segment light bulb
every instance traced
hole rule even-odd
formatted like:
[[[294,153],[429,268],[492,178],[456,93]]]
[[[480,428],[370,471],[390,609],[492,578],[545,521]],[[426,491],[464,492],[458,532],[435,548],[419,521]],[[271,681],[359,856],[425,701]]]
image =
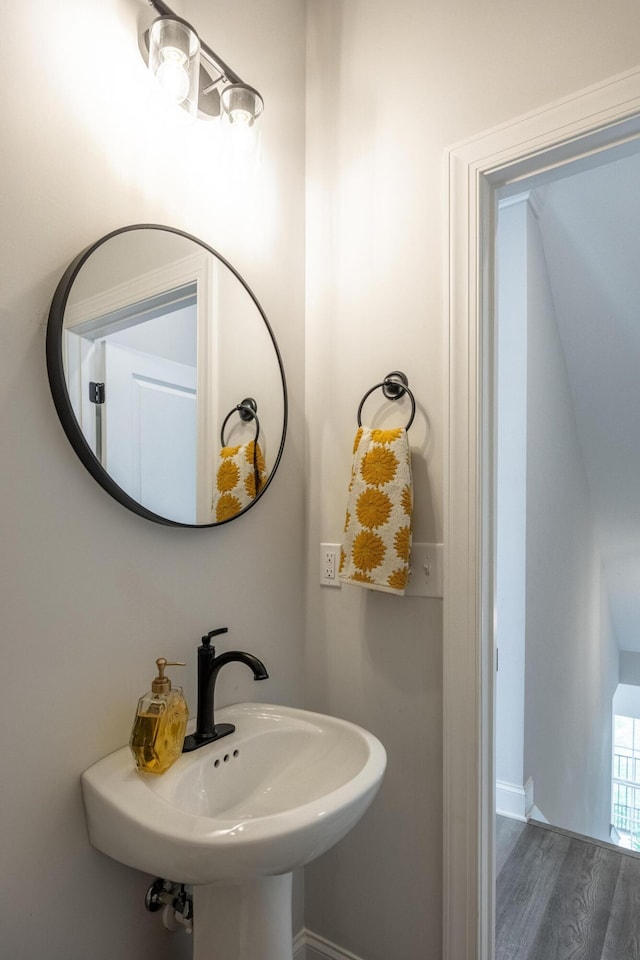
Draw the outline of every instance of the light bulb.
[[[149,68],[167,104],[178,107],[194,119],[197,115],[200,44],[197,34],[187,22],[175,17],[161,16],[152,23],[149,32]]]
[[[253,114],[245,109],[235,109],[230,111],[229,116],[229,123],[238,127],[249,127],[253,122]]]
[[[190,84],[188,72],[185,68],[187,59],[181,51],[174,47],[164,47],[161,52],[162,61],[156,72],[156,77],[165,93],[177,103],[183,102],[188,96]]]
[[[221,105],[223,115],[231,126],[238,128],[244,128],[251,127],[261,114],[263,106],[262,98],[256,90],[241,83],[235,83],[224,88],[221,94]]]

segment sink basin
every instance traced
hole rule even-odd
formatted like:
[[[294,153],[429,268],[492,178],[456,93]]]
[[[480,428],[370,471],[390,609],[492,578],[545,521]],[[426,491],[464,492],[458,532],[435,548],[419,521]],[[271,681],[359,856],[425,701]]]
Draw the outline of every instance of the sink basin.
[[[236,732],[182,757],[162,776],[138,773],[127,746],[91,766],[82,776],[82,788],[91,844],[109,856],[139,870],[182,883],[204,885],[285,874],[319,856],[343,837],[363,815],[378,790],[386,764],[385,749],[372,734],[344,720],[293,708],[247,702],[216,710],[216,721],[235,724]]]

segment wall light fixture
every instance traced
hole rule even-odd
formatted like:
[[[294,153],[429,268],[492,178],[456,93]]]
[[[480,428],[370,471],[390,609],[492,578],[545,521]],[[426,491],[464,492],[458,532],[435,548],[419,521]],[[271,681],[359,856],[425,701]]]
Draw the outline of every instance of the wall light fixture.
[[[191,116],[206,119],[218,117],[236,131],[253,127],[263,111],[263,99],[256,89],[248,85],[201,39],[189,23],[175,14],[162,0],[147,0],[160,15],[151,25],[144,37],[144,44],[148,57],[148,66],[169,100],[177,104]]]

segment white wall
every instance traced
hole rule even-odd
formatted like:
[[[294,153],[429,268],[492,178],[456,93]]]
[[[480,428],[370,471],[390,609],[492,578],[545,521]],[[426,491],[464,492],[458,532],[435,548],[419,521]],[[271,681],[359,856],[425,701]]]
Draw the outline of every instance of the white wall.
[[[620,684],[640,686],[640,654],[633,651],[623,650],[620,653]]]
[[[265,98],[264,163],[253,194],[239,197],[228,179],[218,180],[214,147],[197,126],[176,139],[155,127],[146,110],[146,71],[137,46],[138,28],[153,15],[144,0],[24,0],[5,18],[0,72],[3,90],[0,261],[0,436],[2,447],[0,478],[0,604],[2,631],[0,858],[0,955],[28,960],[46,956],[71,960],[139,960],[184,955],[191,943],[184,935],[169,936],[142,905],[148,878],[111,861],[88,846],[78,778],[84,767],[127,741],[137,697],[148,688],[157,655],[188,661],[183,677],[189,703],[195,708],[196,648],[204,632],[223,623],[231,628],[227,644],[249,649],[264,659],[272,679],[257,685],[243,668],[227,667],[219,679],[219,703],[252,698],[301,704],[303,635],[303,316],[304,8],[298,0],[239,0],[221,14],[199,0],[181,3],[180,11]],[[165,222],[197,235],[224,254],[248,281],[270,317],[284,354],[291,399],[290,431],[280,472],[261,503],[244,517],[213,531],[169,529],[140,519],[109,498],[80,465],[59,424],[49,392],[44,359],[45,324],[52,295],[63,270],[81,249],[115,227],[136,222]]]
[[[498,235],[499,311],[498,350],[498,493],[497,632],[500,655],[496,700],[496,771],[498,812],[509,812],[513,796],[513,813],[525,814],[523,785],[529,776],[535,784],[535,804],[554,824],[609,839],[612,699],[627,653],[619,656],[599,545],[594,528],[591,501],[567,368],[547,267],[548,253],[537,222],[540,211],[544,234],[555,209],[545,194],[527,193],[501,204]]]
[[[422,407],[410,435],[415,452],[417,501],[416,539],[438,540],[442,535],[445,419],[442,398],[447,322],[447,147],[639,63],[640,9],[633,0],[514,3],[510,1],[425,3],[420,0],[309,0],[309,85],[307,131],[307,332],[308,492],[307,687],[309,704],[357,719],[381,737],[391,757],[383,788],[372,809],[351,836],[307,871],[307,924],[366,960],[439,956],[441,903],[441,615],[439,601],[369,595],[355,587],[334,590],[318,585],[318,542],[341,540],[356,407],[364,391],[392,368],[404,369]]]
[[[618,681],[618,650],[612,623],[564,355],[560,341],[539,227],[535,218],[529,218],[528,233],[527,451],[526,637],[524,775],[534,780],[536,805],[551,823],[605,840],[609,840],[612,700]]]
[[[498,410],[496,420],[496,641],[499,653],[499,664],[496,679],[495,766],[497,811],[524,816],[524,731],[526,606],[527,344],[528,292],[527,279],[528,235],[527,222],[535,214],[530,206],[530,195],[526,194],[500,205],[497,238],[497,294],[498,332],[496,345]]]
[[[629,717],[640,718],[640,688],[635,684],[625,683],[621,682],[618,686],[615,693],[613,701],[613,709],[614,715],[624,716]],[[623,659],[623,652],[621,652],[621,664]]]

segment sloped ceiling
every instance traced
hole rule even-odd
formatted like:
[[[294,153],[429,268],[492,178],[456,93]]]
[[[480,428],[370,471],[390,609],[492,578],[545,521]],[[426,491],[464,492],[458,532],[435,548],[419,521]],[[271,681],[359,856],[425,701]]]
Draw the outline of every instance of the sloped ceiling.
[[[552,183],[543,189],[540,226],[560,334],[563,343],[581,445],[608,588],[612,615],[620,649],[640,652],[640,152]]]

